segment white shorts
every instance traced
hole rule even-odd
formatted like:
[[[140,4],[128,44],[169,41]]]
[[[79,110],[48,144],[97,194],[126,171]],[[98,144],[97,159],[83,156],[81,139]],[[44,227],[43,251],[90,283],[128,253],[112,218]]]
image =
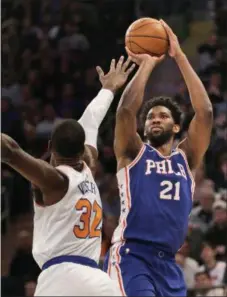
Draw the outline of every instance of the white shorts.
[[[120,296],[121,294],[118,290],[116,282],[110,279],[110,278],[106,273],[99,269],[73,263],[67,263],[56,264],[41,272],[39,277],[34,297],[35,296]]]

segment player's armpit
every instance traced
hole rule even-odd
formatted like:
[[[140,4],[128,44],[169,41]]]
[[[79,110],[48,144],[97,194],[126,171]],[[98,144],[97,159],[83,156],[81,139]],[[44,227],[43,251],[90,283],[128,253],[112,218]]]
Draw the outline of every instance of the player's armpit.
[[[120,167],[128,166],[127,162],[129,163],[136,157],[143,145],[143,143],[140,137],[137,132],[137,120],[134,114],[127,108],[121,107],[117,112],[116,117],[115,134],[114,145],[114,149],[116,157],[118,161],[118,168],[120,159],[121,163]],[[124,159],[124,161],[121,160]]]
[[[98,157],[98,153],[97,149],[92,146],[88,145],[85,145],[85,147],[84,160],[90,169],[94,177],[96,172],[96,168]]]
[[[179,144],[179,148],[183,150],[184,151],[186,155],[191,169],[194,170],[199,166],[209,146],[212,129],[213,121],[213,114],[212,109],[201,115],[197,114],[195,115],[190,124],[187,136],[187,138]]]
[[[64,196],[67,191],[68,187],[68,179],[64,176],[52,166],[45,161],[40,159],[37,159],[27,153],[21,149],[19,145],[10,137],[1,133],[2,162],[5,162],[42,191],[45,205],[49,205],[53,204],[57,202]]]

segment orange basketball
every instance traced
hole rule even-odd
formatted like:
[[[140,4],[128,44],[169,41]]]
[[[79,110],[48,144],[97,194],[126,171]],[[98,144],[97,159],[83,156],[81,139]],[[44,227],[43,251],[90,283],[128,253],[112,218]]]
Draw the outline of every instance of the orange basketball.
[[[132,23],[129,27],[126,33],[125,38],[125,43],[129,50],[136,54],[141,54],[145,53],[156,56],[159,56],[166,53],[168,50],[169,43],[167,34],[165,29],[161,23],[157,20],[152,18],[141,18]]]

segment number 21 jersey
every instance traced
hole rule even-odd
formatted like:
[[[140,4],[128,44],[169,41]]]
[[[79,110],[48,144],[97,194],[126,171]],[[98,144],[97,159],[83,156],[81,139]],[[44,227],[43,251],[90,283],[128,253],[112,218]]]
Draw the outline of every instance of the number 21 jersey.
[[[182,244],[187,233],[188,223],[188,219],[192,206],[192,198],[194,190],[194,181],[185,156],[184,152],[179,149],[173,150],[171,155],[167,157],[163,156],[155,149],[147,144],[144,144],[135,160],[128,166],[120,170],[117,174],[118,183],[121,202],[121,214],[118,227],[115,231],[112,239],[112,243],[126,240],[141,241],[139,242],[151,243],[164,251],[175,254]]]
[[[101,250],[102,207],[99,191],[88,166],[85,164],[82,172],[78,172],[71,167],[62,165],[55,168],[67,176],[69,181],[68,190],[64,197],[58,202],[50,206],[43,207],[34,203],[34,224],[33,247],[33,255],[40,268],[48,260],[55,257],[65,255],[75,255],[87,257],[94,260],[98,263]]]

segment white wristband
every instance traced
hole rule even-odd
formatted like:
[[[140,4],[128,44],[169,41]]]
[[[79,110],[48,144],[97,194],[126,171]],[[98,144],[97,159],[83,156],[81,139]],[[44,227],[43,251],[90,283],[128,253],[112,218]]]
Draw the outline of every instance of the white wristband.
[[[87,107],[84,112],[82,116],[78,121],[82,126],[84,128],[86,137],[85,144],[90,145],[96,148],[97,150],[97,144],[98,130],[114,98],[114,96],[113,92],[107,89],[101,89],[97,96],[95,97]]]

